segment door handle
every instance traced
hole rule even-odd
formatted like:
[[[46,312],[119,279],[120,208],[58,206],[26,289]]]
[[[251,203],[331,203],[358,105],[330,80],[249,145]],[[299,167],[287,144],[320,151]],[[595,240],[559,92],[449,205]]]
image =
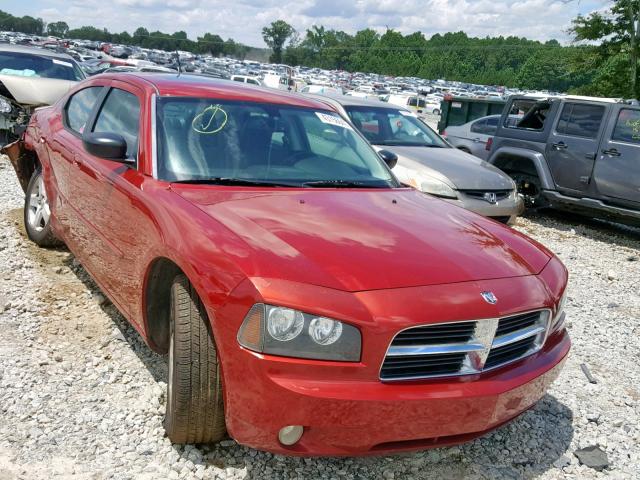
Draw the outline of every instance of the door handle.
[[[72,161],[73,166],[80,168],[82,164],[82,162],[76,158],[75,157]]]
[[[612,157],[616,157],[621,156],[621,153],[616,150],[618,149],[613,148],[612,149],[604,150],[601,152],[604,154]]]
[[[553,147],[558,150],[563,150],[568,148],[568,146],[563,142],[558,142],[560,143],[556,143],[552,144]]]

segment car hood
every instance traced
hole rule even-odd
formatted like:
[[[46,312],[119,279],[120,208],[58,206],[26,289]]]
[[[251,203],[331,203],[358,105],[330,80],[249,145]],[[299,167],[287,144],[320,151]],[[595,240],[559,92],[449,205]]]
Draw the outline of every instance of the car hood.
[[[244,248],[221,246],[249,277],[277,278],[347,291],[359,291],[452,283],[538,274],[552,256],[545,248],[507,227],[453,205],[411,189],[371,190],[329,189],[254,190],[246,188],[174,185],[172,189],[243,240]]]
[[[0,81],[13,98],[19,104],[29,106],[35,106],[52,105],[78,82],[73,81],[47,78],[17,76],[11,75],[0,75]]]
[[[448,180],[452,187],[461,190],[509,190],[514,188],[513,182],[508,175],[492,165],[474,156],[455,148],[441,148],[398,146],[391,146],[387,148],[398,155],[398,165],[410,171],[414,170],[421,171],[425,174],[433,176],[432,171],[437,172]]]

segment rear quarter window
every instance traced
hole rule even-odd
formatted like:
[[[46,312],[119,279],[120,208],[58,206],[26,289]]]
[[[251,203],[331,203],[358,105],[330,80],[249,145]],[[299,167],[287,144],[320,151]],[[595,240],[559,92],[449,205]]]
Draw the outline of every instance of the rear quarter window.
[[[640,110],[622,109],[619,113],[613,133],[612,140],[636,144],[640,145]]]

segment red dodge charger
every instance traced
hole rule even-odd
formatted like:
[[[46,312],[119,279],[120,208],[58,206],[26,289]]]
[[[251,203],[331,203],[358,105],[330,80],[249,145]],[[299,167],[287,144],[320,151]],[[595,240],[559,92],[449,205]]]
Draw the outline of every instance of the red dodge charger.
[[[24,215],[28,236],[41,247],[63,241],[153,350],[168,354],[169,371],[165,426],[168,437],[176,443],[216,442],[228,434],[241,444],[274,452],[301,455],[357,455],[419,449],[459,443],[477,437],[513,419],[536,403],[558,374],[570,348],[563,308],[568,271],[549,250],[507,227],[400,184],[391,171],[397,157],[390,151],[375,152],[358,132],[327,105],[292,94],[195,76],[115,74],[97,76],[82,82],[52,106],[37,110],[21,141],[7,148],[26,192]]]

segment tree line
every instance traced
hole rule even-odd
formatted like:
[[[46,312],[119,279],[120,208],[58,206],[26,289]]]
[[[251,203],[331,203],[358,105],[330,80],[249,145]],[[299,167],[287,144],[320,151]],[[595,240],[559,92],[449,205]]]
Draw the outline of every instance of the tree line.
[[[562,91],[581,94],[613,97],[640,98],[640,85],[637,68],[640,51],[640,0],[614,0],[608,9],[575,18],[570,29],[574,42],[566,47],[555,40],[541,42],[513,36],[474,38],[462,32],[436,34],[427,39],[420,31],[406,35],[391,29],[381,33],[367,28],[353,34],[316,25],[301,34],[285,21],[279,19],[262,29],[263,38],[271,50],[272,62],[349,71],[369,72],[393,76],[410,76],[431,79],[443,78],[447,80],[539,90]],[[0,30],[20,31],[24,33],[118,43],[168,51],[177,50],[245,58],[248,52],[262,52],[230,39],[224,40],[218,34],[206,33],[195,40],[189,39],[183,30],[169,34],[140,27],[133,32],[112,33],[107,30],[89,26],[71,29],[62,21],[46,24],[42,19],[29,16],[18,17],[0,10]]]
[[[87,40],[137,46],[144,48],[157,49],[168,51],[180,50],[200,54],[208,53],[215,56],[226,55],[243,59],[252,48],[237,42],[230,38],[225,40],[217,34],[207,33],[192,41],[183,30],[171,34],[158,31],[150,31],[143,27],[139,27],[131,34],[126,31],[118,33],[111,33],[105,28],[100,29],[93,26],[83,26],[78,28],[70,29],[66,22],[60,21],[47,24],[41,18],[37,19],[29,16],[17,17],[0,10],[0,30],[13,31],[36,35],[51,35],[59,38]]]

